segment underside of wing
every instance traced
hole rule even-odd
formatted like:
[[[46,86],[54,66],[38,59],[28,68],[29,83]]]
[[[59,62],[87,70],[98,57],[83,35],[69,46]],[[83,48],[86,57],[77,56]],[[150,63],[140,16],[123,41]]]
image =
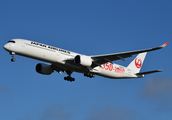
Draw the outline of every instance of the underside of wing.
[[[57,71],[57,72],[61,74],[61,72],[65,72],[66,70],[54,64],[52,64],[53,69]]]
[[[140,53],[152,51],[160,49],[165,47],[168,43],[168,42],[158,47],[147,49],[133,51],[125,52],[110,54],[100,55],[92,56],[90,57],[94,60],[93,61],[92,67],[101,66],[99,65],[103,64],[107,62],[110,62],[121,59],[121,60],[125,61],[125,58],[132,57],[132,55],[138,54]]]

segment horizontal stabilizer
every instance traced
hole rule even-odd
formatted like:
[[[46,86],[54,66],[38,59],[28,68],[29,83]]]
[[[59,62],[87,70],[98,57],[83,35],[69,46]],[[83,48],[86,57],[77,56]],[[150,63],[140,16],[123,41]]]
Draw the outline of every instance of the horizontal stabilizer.
[[[153,70],[155,71],[150,71],[138,73],[135,74],[137,75],[144,75],[153,73],[158,72],[162,72],[164,70]]]

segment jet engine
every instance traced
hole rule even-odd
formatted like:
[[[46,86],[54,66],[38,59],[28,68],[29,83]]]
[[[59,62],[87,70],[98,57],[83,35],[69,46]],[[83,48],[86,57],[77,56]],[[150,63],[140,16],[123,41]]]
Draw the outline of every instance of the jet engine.
[[[92,65],[92,59],[90,57],[86,56],[77,55],[74,60],[75,64],[77,64],[88,67]]]
[[[38,63],[36,66],[36,71],[41,74],[46,75],[50,75],[53,71],[53,70],[52,66],[44,63]]]

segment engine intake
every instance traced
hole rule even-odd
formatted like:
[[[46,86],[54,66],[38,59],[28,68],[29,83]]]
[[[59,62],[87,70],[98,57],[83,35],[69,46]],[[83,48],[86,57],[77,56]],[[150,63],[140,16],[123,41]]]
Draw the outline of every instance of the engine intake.
[[[86,56],[77,55],[74,60],[75,64],[77,64],[88,67],[92,65],[92,59],[90,57]]]
[[[46,75],[50,75],[53,71],[53,70],[52,66],[44,63],[38,63],[36,66],[36,71],[41,74]]]

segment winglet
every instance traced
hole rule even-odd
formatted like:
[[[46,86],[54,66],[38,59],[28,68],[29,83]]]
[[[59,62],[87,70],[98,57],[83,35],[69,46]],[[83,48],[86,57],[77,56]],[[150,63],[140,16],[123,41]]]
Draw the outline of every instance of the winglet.
[[[163,48],[169,43],[167,42],[161,46]]]

